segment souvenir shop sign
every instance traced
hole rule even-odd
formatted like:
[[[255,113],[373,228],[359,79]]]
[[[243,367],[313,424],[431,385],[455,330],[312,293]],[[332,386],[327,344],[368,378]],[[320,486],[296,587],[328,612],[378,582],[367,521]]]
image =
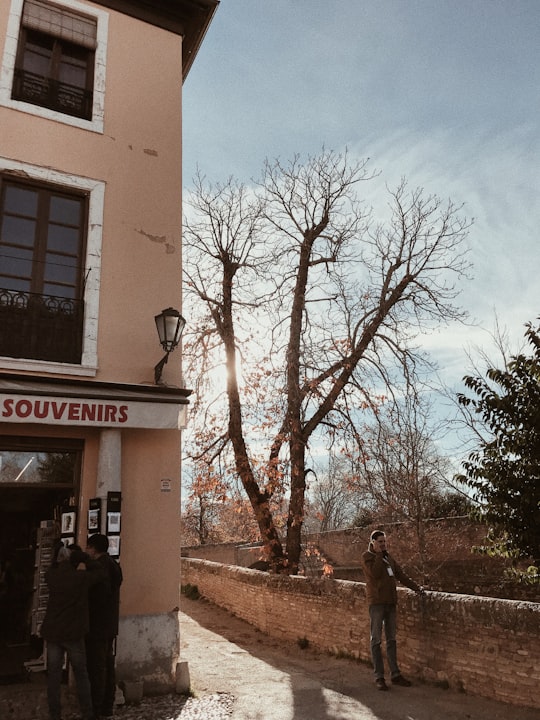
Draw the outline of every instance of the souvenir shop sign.
[[[177,429],[185,426],[186,416],[186,405],[167,402],[140,402],[129,400],[124,401],[53,396],[9,394],[0,394],[0,422],[99,427],[162,429]]]

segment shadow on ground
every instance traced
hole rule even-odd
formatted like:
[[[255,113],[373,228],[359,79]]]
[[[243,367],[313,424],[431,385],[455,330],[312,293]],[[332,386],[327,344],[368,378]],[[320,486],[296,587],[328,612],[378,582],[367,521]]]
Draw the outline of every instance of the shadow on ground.
[[[198,695],[210,692],[228,692],[236,697],[232,717],[237,720],[507,720],[540,720],[540,711],[517,707],[416,682],[410,688],[393,687],[389,692],[376,691],[371,668],[356,661],[302,649],[297,644],[273,639],[219,607],[205,600],[192,600],[182,597],[180,629],[182,650],[181,660],[188,661],[193,692]]]

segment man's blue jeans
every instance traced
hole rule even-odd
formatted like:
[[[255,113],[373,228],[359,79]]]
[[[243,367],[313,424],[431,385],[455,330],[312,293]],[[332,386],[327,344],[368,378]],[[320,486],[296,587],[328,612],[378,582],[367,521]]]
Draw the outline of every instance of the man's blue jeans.
[[[375,604],[369,606],[370,621],[371,651],[374,673],[376,679],[384,678],[384,665],[381,647],[383,626],[385,635],[387,660],[392,678],[399,676],[400,672],[397,662],[396,641],[396,604]]]
[[[63,659],[65,651],[74,673],[79,704],[83,720],[92,720],[94,716],[93,712],[90,687],[86,666],[86,658],[84,638],[74,641],[66,641],[60,644],[47,641],[47,692],[50,720],[61,720],[61,688]]]

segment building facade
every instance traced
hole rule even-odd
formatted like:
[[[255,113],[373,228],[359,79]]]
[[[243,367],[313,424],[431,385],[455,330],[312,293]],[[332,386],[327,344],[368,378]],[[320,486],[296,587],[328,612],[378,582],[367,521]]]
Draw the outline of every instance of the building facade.
[[[181,87],[217,6],[217,0],[107,0],[5,0],[0,5],[0,221],[0,559],[2,568],[0,674],[14,673],[14,664],[36,661],[40,652],[39,625],[47,595],[40,579],[53,536],[84,546],[89,533],[99,531],[109,534],[111,550],[124,569],[116,663],[119,679],[143,680],[149,692],[172,686],[179,654],[178,599],[180,549],[180,444],[189,392],[183,387],[180,349],[172,353],[159,381],[153,369],[163,355],[153,318],[165,308],[181,309]]]

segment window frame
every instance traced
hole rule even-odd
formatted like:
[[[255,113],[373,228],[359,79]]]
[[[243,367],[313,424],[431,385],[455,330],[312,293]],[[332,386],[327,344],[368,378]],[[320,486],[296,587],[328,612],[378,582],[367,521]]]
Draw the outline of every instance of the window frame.
[[[93,95],[95,68],[95,54],[94,50],[42,32],[21,26],[20,35],[14,73],[14,82],[12,88],[12,99],[43,107],[64,114],[92,121],[93,102],[87,103],[86,99],[90,96],[93,100]],[[49,90],[42,103],[30,98],[30,94],[24,92],[24,82],[26,74],[31,72],[24,69],[25,56],[29,49],[29,45],[33,41],[37,44],[41,41],[41,47],[45,46],[44,39],[50,40],[52,47],[49,72],[48,76],[42,76],[42,86],[48,86]],[[70,49],[79,53],[85,64],[85,86],[72,86],[82,93],[81,112],[70,112],[60,101],[60,90],[69,84],[60,81],[60,65],[63,51]]]
[[[25,490],[40,489],[71,489],[73,495],[78,497],[80,488],[82,467],[82,458],[85,445],[84,440],[59,437],[58,438],[37,436],[16,436],[4,435],[0,440],[0,453],[19,452],[61,453],[68,452],[75,456],[73,479],[72,484],[62,483],[23,483],[17,484],[0,480],[0,490],[14,488],[21,488]]]
[[[11,6],[0,74],[0,105],[101,134],[104,132],[104,115],[106,80],[106,61],[107,53],[109,12],[73,0],[55,0],[54,6],[94,18],[97,23],[96,45],[94,61],[93,95],[91,119],[86,119],[21,100],[15,100],[11,97],[15,76],[24,0],[11,0]]]
[[[47,243],[47,237],[50,225],[68,225],[68,223],[52,223],[50,217],[50,202],[52,197],[63,197],[80,201],[80,213],[78,229],[78,245],[76,254],[78,269],[76,283],[65,283],[59,282],[53,284],[70,286],[74,288],[73,299],[82,301],[84,294],[84,262],[86,254],[86,241],[88,226],[88,193],[68,187],[58,185],[35,180],[22,180],[7,173],[0,172],[0,222],[5,214],[16,216],[13,212],[6,213],[6,208],[2,204],[4,186],[15,187],[32,190],[37,193],[37,210],[35,218],[36,224],[33,246],[27,245],[27,250],[32,249],[32,265],[31,284],[28,292],[45,295],[52,294],[45,291],[45,285],[52,282],[45,275],[45,270],[47,263],[47,255],[51,250]],[[58,256],[67,255],[74,255],[56,250],[53,254]],[[67,297],[59,292],[53,294],[63,297]]]
[[[47,183],[24,180],[0,172],[0,222],[8,237],[0,238],[0,261],[5,256],[6,262],[0,266],[1,313],[3,326],[1,351],[8,357],[41,361],[79,363],[82,357],[84,314],[84,265],[88,208],[87,193]],[[26,207],[17,196],[17,191],[23,191],[33,207]],[[75,204],[68,208],[61,206],[64,200]],[[68,243],[64,242],[63,233],[68,230]]]
[[[81,363],[69,363],[2,356],[0,360],[2,368],[18,371],[29,371],[93,377],[97,374],[97,342],[101,272],[101,253],[103,234],[103,221],[105,190],[105,182],[84,177],[76,176],[0,157],[0,171],[5,178],[20,179],[22,175],[30,183],[40,183],[66,190],[87,195],[87,202],[85,250],[82,254],[81,280],[83,284],[81,298],[84,302],[83,344]]]

